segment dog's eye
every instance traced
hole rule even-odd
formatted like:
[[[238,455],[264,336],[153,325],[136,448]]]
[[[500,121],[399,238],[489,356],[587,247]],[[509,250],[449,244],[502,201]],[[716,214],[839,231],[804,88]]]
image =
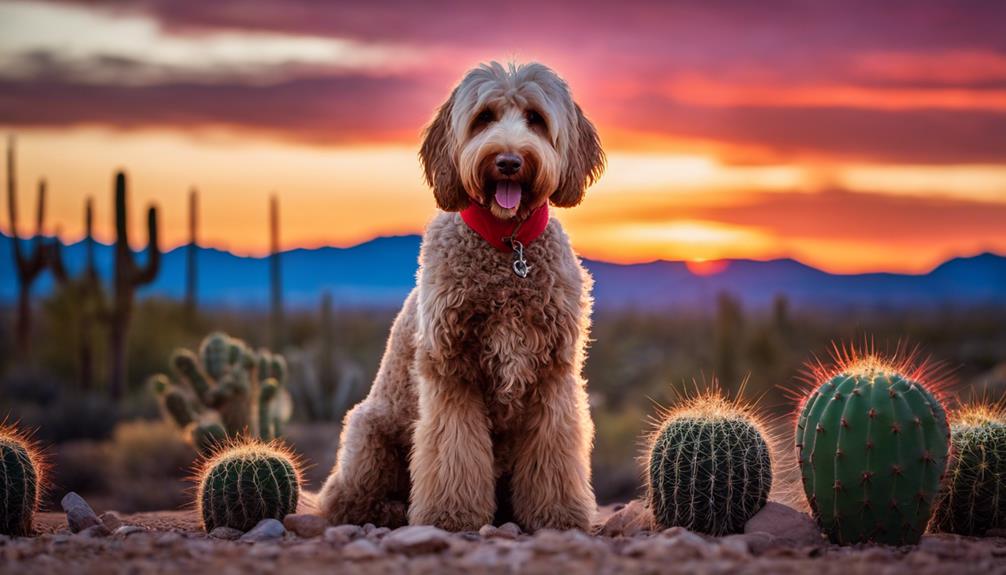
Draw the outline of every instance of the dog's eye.
[[[486,109],[479,113],[476,117],[474,123],[477,126],[488,124],[494,121],[495,117],[494,113],[490,110]]]
[[[526,113],[526,120],[529,126],[545,126],[545,121],[541,114],[534,110],[528,110]]]

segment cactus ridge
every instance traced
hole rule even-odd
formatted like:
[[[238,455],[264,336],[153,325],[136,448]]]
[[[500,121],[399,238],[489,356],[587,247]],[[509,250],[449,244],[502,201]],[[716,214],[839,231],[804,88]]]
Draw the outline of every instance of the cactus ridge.
[[[159,397],[165,415],[186,431],[187,439],[204,455],[210,454],[221,441],[247,435],[266,441],[277,438],[290,415],[288,393],[284,386],[286,378],[285,359],[265,349],[255,353],[242,341],[216,331],[204,338],[197,353],[181,348],[174,351],[169,362],[178,384],[174,384],[166,375],[158,374],[150,378],[151,387]]]
[[[2,481],[3,492],[0,498],[0,534],[11,536],[26,536],[31,534],[34,514],[38,506],[42,476],[40,465],[30,444],[15,432],[0,427],[0,477]]]
[[[284,450],[271,445],[254,443],[224,449],[204,466],[199,483],[197,503],[206,532],[223,525],[244,531],[250,530],[260,521],[267,518],[283,519],[287,514],[295,512],[298,504],[301,480],[298,465]]]
[[[951,440],[953,456],[934,519],[934,527],[939,530],[965,535],[982,535],[989,529],[1006,528],[1006,418],[1001,410],[997,413],[978,409],[980,417],[956,418],[952,427]]]
[[[796,445],[803,486],[815,518],[833,541],[842,544],[870,541],[897,545],[917,543],[928,524],[948,458],[949,429],[945,412],[937,398],[918,382],[872,361],[858,369],[847,370],[827,380],[807,398],[797,420]]]
[[[697,417],[686,413],[676,417],[672,414],[655,436],[648,465],[650,505],[659,524],[664,527],[679,526],[709,534],[720,535],[742,531],[745,523],[765,505],[772,483],[771,449],[756,424],[740,411],[734,414]]]

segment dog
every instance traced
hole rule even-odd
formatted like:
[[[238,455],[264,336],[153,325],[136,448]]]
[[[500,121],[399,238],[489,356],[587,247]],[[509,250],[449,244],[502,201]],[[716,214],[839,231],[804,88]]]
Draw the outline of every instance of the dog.
[[[581,372],[590,323],[592,279],[579,262],[559,222],[548,215],[549,206],[574,207],[603,172],[606,160],[595,128],[573,100],[567,84],[549,68],[537,63],[503,65],[494,61],[469,70],[424,131],[419,159],[440,210],[423,234],[417,283],[393,324],[380,367],[369,395],[346,415],[335,465],[319,495],[320,511],[334,524],[432,525],[451,531],[476,530],[486,524],[514,521],[525,530],[588,528],[596,507],[589,466],[594,431]]]

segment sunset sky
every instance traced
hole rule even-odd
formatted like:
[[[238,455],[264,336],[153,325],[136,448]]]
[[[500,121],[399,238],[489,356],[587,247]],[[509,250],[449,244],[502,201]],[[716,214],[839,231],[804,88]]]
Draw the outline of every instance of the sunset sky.
[[[507,2],[337,0],[276,0],[0,1],[0,131],[17,134],[22,230],[33,216],[36,181],[44,175],[51,189],[48,232],[60,229],[67,240],[80,238],[84,197],[96,197],[99,239],[110,240],[112,170],[129,170],[134,240],[142,241],[142,206],[153,200],[160,206],[165,246],[186,243],[186,197],[192,185],[202,193],[201,243],[257,255],[268,249],[267,198],[273,190],[281,196],[283,246],[350,245],[381,235],[419,232],[435,211],[433,197],[422,183],[416,154],[420,130],[468,67],[489,59],[546,62],[568,80],[576,98],[597,126],[609,158],[609,170],[577,209],[557,211],[582,256],[619,262],[791,257],[833,272],[889,271],[922,272],[949,257],[988,251],[1006,253],[1006,3],[952,0],[621,2],[514,0]],[[10,229],[5,205],[0,228]]]

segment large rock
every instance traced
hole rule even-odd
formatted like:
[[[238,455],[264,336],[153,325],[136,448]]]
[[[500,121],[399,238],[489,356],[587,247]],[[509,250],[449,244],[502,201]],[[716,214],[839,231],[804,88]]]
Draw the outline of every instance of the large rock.
[[[823,543],[823,537],[816,523],[809,515],[777,502],[768,502],[763,509],[756,514],[745,524],[744,534],[766,533],[772,536],[775,543],[792,546],[819,545]]]
[[[439,552],[447,548],[450,544],[450,535],[445,531],[432,526],[407,526],[392,531],[383,538],[382,544],[388,551],[410,555],[414,555]]]
[[[328,521],[324,518],[317,515],[303,514],[289,514],[283,519],[283,524],[286,529],[301,537],[308,538],[312,538],[321,536],[329,525]]]
[[[241,536],[239,540],[245,542],[256,542],[276,540],[282,538],[286,530],[281,522],[272,518],[268,518],[262,520],[248,532]]]
[[[61,501],[61,506],[67,516],[67,521],[69,528],[74,534],[93,526],[102,524],[98,516],[86,501],[80,496],[74,492],[68,492]]]

